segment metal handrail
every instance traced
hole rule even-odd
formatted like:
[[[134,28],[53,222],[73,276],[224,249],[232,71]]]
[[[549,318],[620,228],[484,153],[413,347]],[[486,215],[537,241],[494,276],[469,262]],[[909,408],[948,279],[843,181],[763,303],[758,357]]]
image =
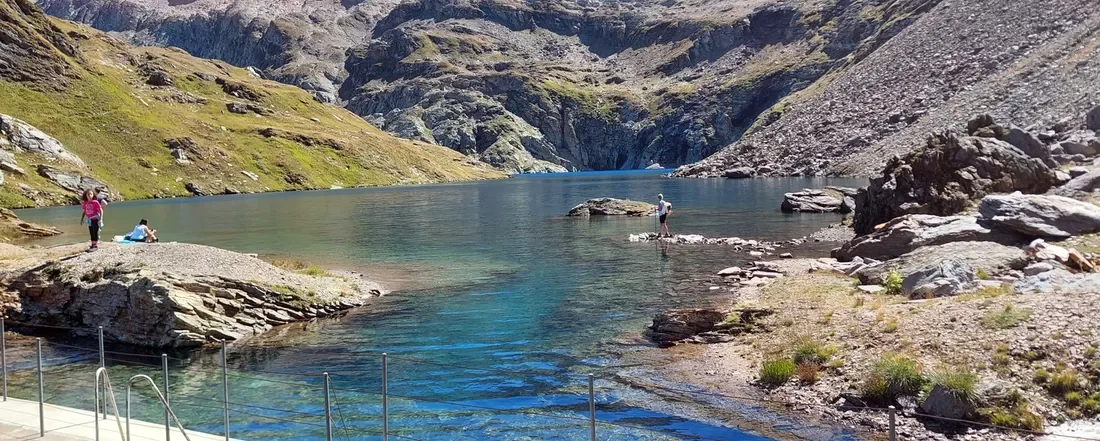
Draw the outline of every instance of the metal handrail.
[[[109,398],[114,411],[114,415],[117,423],[120,436],[123,441],[127,440],[128,434],[124,434],[115,396],[106,367],[99,367],[95,373],[95,440],[99,441],[99,437],[100,433],[99,426],[100,405],[103,404],[103,413],[106,418],[106,399]],[[106,387],[106,397],[101,401],[100,393],[101,389],[101,378],[105,379],[104,383]]]
[[[165,410],[175,422],[176,426],[184,436],[185,440],[191,441],[181,422],[174,412],[165,398],[150,376],[138,374],[130,378],[127,385],[126,408],[126,439],[130,439],[131,398],[132,386],[136,380],[146,380],[153,389]]]

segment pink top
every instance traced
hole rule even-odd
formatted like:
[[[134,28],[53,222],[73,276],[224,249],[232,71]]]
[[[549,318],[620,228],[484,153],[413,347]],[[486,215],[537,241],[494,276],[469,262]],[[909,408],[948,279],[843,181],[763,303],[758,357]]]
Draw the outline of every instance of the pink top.
[[[101,203],[95,200],[87,201],[82,203],[82,207],[86,218],[91,219],[97,218],[101,217],[102,212],[102,208]]]

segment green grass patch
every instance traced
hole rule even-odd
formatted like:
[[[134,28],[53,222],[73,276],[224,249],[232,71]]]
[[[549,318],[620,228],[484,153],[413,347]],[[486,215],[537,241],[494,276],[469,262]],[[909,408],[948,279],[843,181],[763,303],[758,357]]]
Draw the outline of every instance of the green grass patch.
[[[944,368],[935,372],[931,375],[929,383],[931,387],[939,386],[945,389],[958,399],[964,401],[972,403],[976,403],[979,399],[976,388],[979,379],[977,374],[968,369],[956,370],[948,368]]]
[[[798,344],[794,351],[793,360],[795,364],[813,364],[821,366],[826,364],[837,351],[836,347],[819,342],[811,339],[805,338]]]
[[[983,327],[990,329],[1007,329],[1012,328],[1030,319],[1032,310],[1024,308],[1015,308],[1010,304],[1001,309],[989,312],[983,316],[982,323]]]
[[[892,269],[887,275],[883,284],[887,294],[897,295],[902,293],[902,289],[903,277],[896,269]]]
[[[779,358],[773,359],[765,360],[760,371],[760,383],[766,387],[778,387],[784,385],[792,378],[795,373],[796,367],[794,361],[789,358]]]
[[[903,396],[915,396],[920,393],[926,382],[919,364],[912,358],[898,354],[890,354],[882,357],[875,363],[872,370],[861,387],[862,396],[877,403],[889,402]]]

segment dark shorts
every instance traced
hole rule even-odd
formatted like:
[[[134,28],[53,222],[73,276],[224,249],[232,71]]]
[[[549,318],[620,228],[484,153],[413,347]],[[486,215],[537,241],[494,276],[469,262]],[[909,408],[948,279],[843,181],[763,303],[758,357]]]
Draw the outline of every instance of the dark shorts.
[[[659,216],[659,222],[662,224],[666,224],[667,214],[664,214]]]

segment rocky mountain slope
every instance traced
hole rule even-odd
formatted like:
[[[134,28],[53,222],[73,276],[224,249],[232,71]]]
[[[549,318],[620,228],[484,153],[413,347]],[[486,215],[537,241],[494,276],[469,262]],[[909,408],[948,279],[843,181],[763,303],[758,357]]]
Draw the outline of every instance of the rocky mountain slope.
[[[246,70],[216,61],[197,59],[178,49],[136,48],[94,29],[48,17],[28,0],[0,0],[0,171],[0,206],[19,207],[70,203],[85,188],[107,189],[113,198],[137,198],[433,182],[499,177],[503,175],[440,146],[399,139],[384,133],[344,109],[320,104],[299,88],[260,79]]]
[[[304,87],[322,102],[339,103],[388,131],[403,137],[441,144],[508,171],[644,168],[656,162],[671,167],[701,160],[737,140],[749,129],[781,118],[781,100],[802,89],[809,95],[850,66],[858,65],[939,4],[940,0],[619,0],[387,0],[299,1],[37,0],[51,14],[88,23],[140,43],[179,47],[195,55],[220,59],[238,66],[255,66],[271,79]]]
[[[976,112],[985,112],[1010,125],[1049,127],[1069,117],[1074,129],[1083,125],[1078,116],[1100,101],[1100,11],[1092,0],[1038,0],[1025,2],[975,1],[938,1],[903,30],[863,58],[852,58],[800,92],[787,97],[766,113],[748,135],[708,160],[677,170],[677,176],[721,176],[740,168],[729,176],[788,174],[817,174],[870,175],[881,169],[890,157],[923,145],[928,133],[948,128],[961,129],[960,123]]]

